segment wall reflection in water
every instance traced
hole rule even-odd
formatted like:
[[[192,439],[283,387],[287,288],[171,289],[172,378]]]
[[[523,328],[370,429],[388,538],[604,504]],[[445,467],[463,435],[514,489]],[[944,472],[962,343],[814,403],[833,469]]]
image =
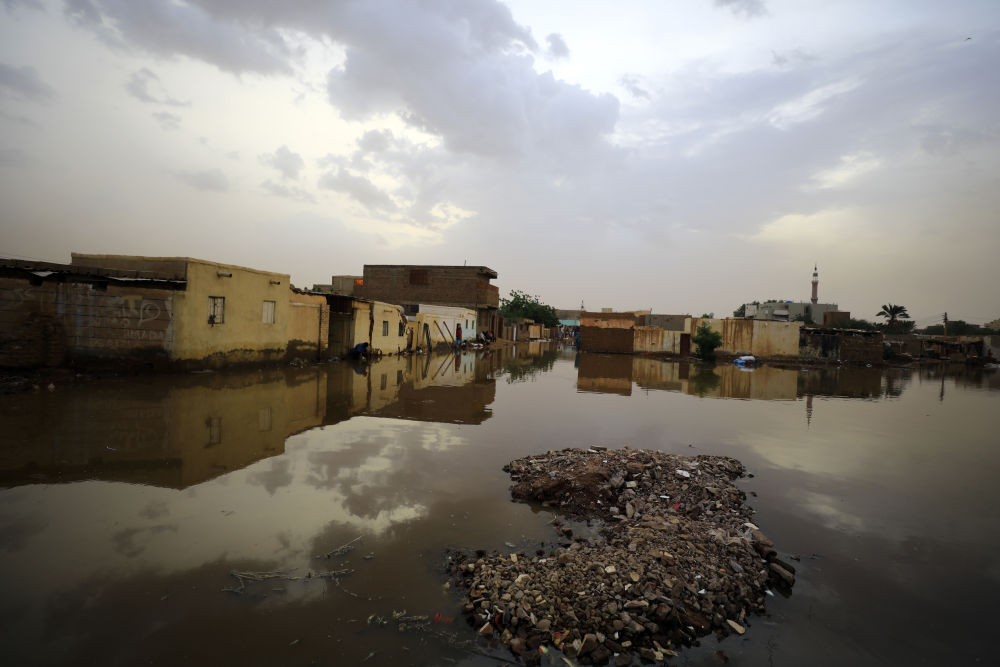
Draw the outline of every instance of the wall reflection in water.
[[[801,397],[830,396],[858,398],[899,397],[910,382],[914,371],[907,369],[887,369],[851,367],[779,368],[768,366],[746,369],[731,365],[705,365],[620,355],[582,354],[577,357],[577,391],[582,392],[606,393],[630,396],[634,389],[669,391],[709,398],[767,400],[795,400]]]
[[[443,423],[480,424],[490,418],[497,376],[523,376],[526,369],[539,369],[538,352],[523,345],[490,352],[390,357],[365,365],[338,364],[302,369],[277,369],[239,373],[216,373],[106,381],[11,397],[4,400],[0,413],[5,435],[0,451],[0,483],[8,485],[67,482],[86,479],[130,482],[178,489],[193,486],[268,457],[283,454],[288,436],[319,426],[333,424],[361,415]]]

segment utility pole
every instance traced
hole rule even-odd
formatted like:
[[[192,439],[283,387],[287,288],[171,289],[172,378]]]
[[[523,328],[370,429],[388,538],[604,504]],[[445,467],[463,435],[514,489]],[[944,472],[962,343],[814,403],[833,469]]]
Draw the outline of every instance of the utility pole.
[[[947,337],[948,316],[946,311],[943,315],[943,335]]]

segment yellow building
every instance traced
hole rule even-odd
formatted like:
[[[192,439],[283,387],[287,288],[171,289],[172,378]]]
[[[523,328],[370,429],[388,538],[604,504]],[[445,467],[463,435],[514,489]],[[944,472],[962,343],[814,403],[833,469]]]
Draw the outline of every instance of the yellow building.
[[[185,365],[221,366],[225,364],[282,360],[289,351],[290,333],[297,342],[292,351],[311,346],[313,356],[325,347],[326,336],[323,327],[323,298],[292,292],[288,275],[191,258],[168,258],[72,253],[72,267],[83,270],[88,268],[134,274],[137,281],[145,276],[171,277],[184,283],[184,288],[173,293],[169,309],[171,336],[165,347],[171,361]]]
[[[325,297],[330,305],[329,346],[331,354],[344,357],[356,345],[367,342],[372,348],[379,350],[384,354],[395,354],[407,349],[409,337],[409,325],[401,306],[383,302],[344,296],[332,295]]]

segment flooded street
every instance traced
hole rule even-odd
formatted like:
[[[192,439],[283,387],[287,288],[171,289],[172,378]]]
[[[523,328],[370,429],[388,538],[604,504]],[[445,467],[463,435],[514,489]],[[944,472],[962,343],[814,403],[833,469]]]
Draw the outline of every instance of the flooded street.
[[[485,353],[384,359],[365,369],[341,363],[312,368],[112,379],[0,398],[0,577],[0,640],[7,665],[241,664],[494,665],[512,657],[498,646],[492,659],[461,647],[476,636],[459,615],[460,601],[444,584],[443,560],[448,547],[532,552],[556,539],[547,510],[511,502],[504,465],[515,458],[567,447],[649,448],[682,455],[707,454],[737,457],[754,476],[739,481],[762,529],[799,570],[792,594],[768,598],[768,616],[747,617],[747,633],[683,650],[675,664],[790,665],[995,664],[990,632],[1000,591],[1000,452],[995,424],[1000,402],[1000,373],[954,365],[904,369],[709,368],[624,356],[588,355],[534,343]],[[370,616],[403,611],[440,617],[430,633],[403,633],[365,623]],[[232,570],[287,575],[240,587]],[[345,570],[335,581],[317,575]],[[326,558],[344,544],[355,548]]]

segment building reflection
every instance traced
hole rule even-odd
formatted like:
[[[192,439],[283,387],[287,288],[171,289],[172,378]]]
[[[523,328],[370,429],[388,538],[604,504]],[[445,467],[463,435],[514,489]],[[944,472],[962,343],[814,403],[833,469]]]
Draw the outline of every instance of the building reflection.
[[[633,383],[643,390],[676,392],[704,397],[769,400],[795,400],[798,395],[798,372],[765,366],[748,371],[732,366],[717,366],[665,361],[650,358],[615,355],[582,354],[578,366],[577,390],[583,392],[613,393],[626,396],[631,395]]]
[[[96,382],[89,386],[10,397],[6,400],[3,421],[6,442],[0,451],[0,480],[7,484],[40,482],[53,483],[93,479],[128,482],[182,489],[284,452],[284,442],[290,435],[322,424],[326,387],[318,370],[285,370],[252,373],[191,375]]]
[[[366,365],[335,364],[311,368],[151,377],[94,382],[88,385],[7,397],[0,413],[5,442],[0,448],[0,483],[8,485],[96,480],[117,481],[180,489],[198,484],[269,457],[283,454],[288,436],[319,426],[333,424],[361,415],[430,422],[480,424],[491,416],[497,369],[518,358],[512,349],[508,354],[475,352],[385,358]]]
[[[767,366],[745,369],[732,365],[706,365],[622,355],[580,354],[576,364],[578,370],[577,391],[631,395],[634,385],[645,391],[667,391],[712,398],[767,400],[796,400],[803,397],[820,396],[859,398],[899,397],[912,380],[914,371],[906,369],[889,369],[846,367],[827,367],[800,369],[790,369]],[[973,383],[987,382],[977,377]]]

